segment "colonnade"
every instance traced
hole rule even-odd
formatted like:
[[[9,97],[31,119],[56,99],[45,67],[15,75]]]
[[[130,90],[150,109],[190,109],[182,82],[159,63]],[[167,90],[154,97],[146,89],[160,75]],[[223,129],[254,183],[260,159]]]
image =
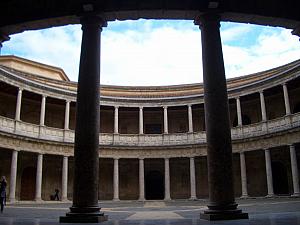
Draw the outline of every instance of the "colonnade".
[[[202,50],[205,118],[207,146],[209,192],[209,202],[207,210],[200,214],[201,218],[211,220],[248,218],[248,214],[238,208],[234,198],[232,162],[232,152],[229,113],[227,90],[220,32],[220,16],[215,13],[208,13],[200,16],[195,21],[201,30]],[[79,74],[77,96],[77,105],[74,156],[74,169],[73,204],[66,216],[60,218],[60,222],[98,222],[108,219],[101,211],[98,202],[98,186],[99,160],[98,156],[99,144],[99,104],[100,96],[99,92],[100,78],[100,36],[102,29],[107,23],[100,17],[93,15],[83,15],[80,21],[83,29]],[[44,155],[38,155],[37,166],[36,193],[35,197],[37,201],[41,200],[42,163]],[[269,150],[265,149],[265,154],[268,189],[268,195],[273,195],[271,162]],[[164,164],[165,172],[165,200],[170,200],[170,177],[169,158],[165,158]],[[114,159],[114,199],[119,200],[118,185],[119,181],[118,170],[118,159]],[[241,170],[243,195],[247,196],[247,189],[245,159],[242,155],[241,160]],[[195,169],[194,160],[190,158],[191,186],[191,198],[195,198]],[[260,90],[260,99],[262,122],[267,120],[266,108],[263,90]],[[15,120],[20,120],[22,89],[19,89],[18,93]],[[40,125],[44,127],[45,117],[46,96],[42,96]],[[193,132],[192,111],[191,105],[188,105],[188,122],[189,132]],[[286,112],[290,113],[287,88],[284,83],[283,88]],[[168,108],[164,105],[164,133],[168,133]],[[243,125],[240,101],[237,97],[237,104],[238,125]],[[139,133],[143,134],[143,108],[139,108]],[[115,107],[115,115],[114,132],[118,134],[118,107]],[[67,115],[69,110],[66,102],[65,128],[68,128]],[[298,176],[294,167],[293,172],[296,181]],[[143,163],[140,159],[139,169],[143,168]],[[144,182],[140,180],[139,184],[143,187]],[[144,197],[141,190],[140,199]],[[139,179],[143,177],[140,172]]]
[[[15,120],[20,121],[21,119],[22,95],[24,89],[19,86],[18,90],[15,113]],[[283,94],[284,98],[285,112],[286,116],[291,114],[290,101],[289,99],[288,88],[285,82],[282,85]],[[39,126],[45,126],[45,117],[47,97],[46,95],[42,95],[41,101],[40,112],[40,120]],[[260,97],[260,106],[262,122],[267,120],[266,106],[265,101],[264,90],[258,92]],[[194,132],[193,116],[193,112],[192,108],[193,104],[186,104],[187,109],[188,127],[188,132],[190,133]],[[64,130],[69,130],[70,116],[70,108],[71,100],[65,100]],[[236,97],[236,113],[238,121],[238,126],[243,126],[242,116],[241,97]],[[117,134],[119,133],[119,108],[122,106],[114,106],[114,133]],[[168,124],[169,123],[168,118],[168,110],[169,106],[163,106],[163,119],[164,129],[163,133],[167,134],[169,133]],[[144,134],[144,107],[140,105],[139,110],[139,134]]]
[[[16,202],[16,188],[18,157],[18,151],[13,149],[11,157],[9,198],[10,202]],[[299,185],[299,178],[297,160],[296,156],[295,145],[289,145],[289,151],[292,177],[293,191],[292,196],[300,196]],[[42,190],[43,168],[44,154],[37,154],[36,169],[36,180],[35,201],[42,201]],[[264,149],[267,187],[267,197],[274,197],[272,171],[272,167],[270,149]],[[240,169],[241,189],[242,193],[241,198],[249,198],[248,192],[247,177],[246,165],[245,152],[239,152],[240,160]],[[68,156],[61,156],[63,160],[62,159],[61,201],[67,201],[68,179]],[[197,199],[196,190],[195,157],[189,157],[190,192],[190,199],[193,200]],[[114,158],[113,162],[113,201],[119,201],[119,162],[120,158]],[[139,158],[139,194],[138,201],[145,201],[145,177],[144,162],[145,158]],[[170,191],[171,187],[170,182],[170,163],[169,165],[170,158],[164,158],[164,178],[165,182],[164,185],[165,193],[164,200],[171,200]]]

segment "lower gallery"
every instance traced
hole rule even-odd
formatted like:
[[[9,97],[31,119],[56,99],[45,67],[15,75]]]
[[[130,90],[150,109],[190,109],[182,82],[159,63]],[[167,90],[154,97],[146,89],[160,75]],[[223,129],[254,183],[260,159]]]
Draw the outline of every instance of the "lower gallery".
[[[208,197],[207,161],[203,90],[203,84],[190,84],[173,86],[153,87],[101,86],[100,110],[99,189],[99,200],[141,200],[202,199]],[[74,132],[75,124],[76,92],[77,84],[70,81],[62,69],[42,64],[13,56],[0,56],[0,175],[6,176],[8,183],[8,198],[10,202],[30,200],[41,201],[49,201],[57,188],[62,201],[72,200]],[[300,60],[280,67],[258,73],[227,80],[232,136],[235,197],[299,196],[300,124]]]

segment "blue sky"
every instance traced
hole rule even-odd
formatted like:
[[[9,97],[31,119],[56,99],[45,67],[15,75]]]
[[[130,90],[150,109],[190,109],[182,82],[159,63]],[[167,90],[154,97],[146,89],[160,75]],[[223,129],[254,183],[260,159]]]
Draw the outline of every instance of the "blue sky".
[[[199,28],[193,24],[193,21],[175,20],[141,20],[132,21],[123,21],[109,22],[107,27],[103,29],[101,39],[101,83],[116,85],[170,85],[202,82],[201,35]],[[221,23],[221,34],[226,74],[227,78],[245,75],[269,69],[295,60],[300,58],[300,46],[299,37],[291,35],[291,31],[286,29],[246,24],[232,23]],[[80,25],[70,25],[63,27],[57,27],[44,30],[23,32],[11,36],[11,40],[3,44],[2,54],[11,54],[62,68],[71,80],[77,81],[81,39],[81,30]]]

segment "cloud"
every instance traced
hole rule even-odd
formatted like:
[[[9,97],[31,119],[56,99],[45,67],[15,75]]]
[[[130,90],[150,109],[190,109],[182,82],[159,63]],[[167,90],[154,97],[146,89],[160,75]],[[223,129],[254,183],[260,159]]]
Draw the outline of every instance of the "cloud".
[[[239,76],[267,70],[290,62],[296,60],[300,58],[300,44],[297,36],[291,35],[290,30],[282,29],[277,29],[265,28],[259,33],[257,33],[256,42],[252,45],[242,47],[229,45],[225,43],[223,46],[224,52],[224,58],[227,78]]]
[[[176,21],[139,20],[135,21],[124,21],[110,22],[107,28],[103,28],[101,40],[101,83],[117,85],[167,85],[202,82],[201,35],[199,28],[190,21]],[[230,23],[222,23],[221,32],[226,73],[227,78],[248,74],[272,68],[300,58],[300,45],[298,37],[291,35],[289,30],[251,25]],[[63,27],[58,27],[45,30],[24,32],[12,36],[10,41],[4,43],[3,54],[13,54],[33,60],[63,68],[72,81],[77,81],[79,57],[80,57],[81,31],[79,24]]]

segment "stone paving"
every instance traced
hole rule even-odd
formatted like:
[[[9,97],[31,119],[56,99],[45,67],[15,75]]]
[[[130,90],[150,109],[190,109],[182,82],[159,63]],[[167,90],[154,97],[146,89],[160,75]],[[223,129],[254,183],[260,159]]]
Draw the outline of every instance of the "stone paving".
[[[206,208],[206,200],[188,201],[148,201],[144,202],[130,201],[124,201],[116,202],[108,201],[100,202],[103,212],[109,216],[109,220],[101,224],[106,225],[154,225],[158,224],[167,225],[205,225],[209,224],[218,225],[236,224],[247,225],[300,225],[300,198],[280,198],[268,199],[261,198],[257,199],[241,199],[237,200],[240,208],[249,213],[249,220],[219,221],[212,222],[199,219],[199,213]],[[59,225],[58,218],[68,212],[72,203],[50,202],[35,203],[31,202],[21,202],[23,203],[8,204],[2,214],[0,214],[0,225]]]

